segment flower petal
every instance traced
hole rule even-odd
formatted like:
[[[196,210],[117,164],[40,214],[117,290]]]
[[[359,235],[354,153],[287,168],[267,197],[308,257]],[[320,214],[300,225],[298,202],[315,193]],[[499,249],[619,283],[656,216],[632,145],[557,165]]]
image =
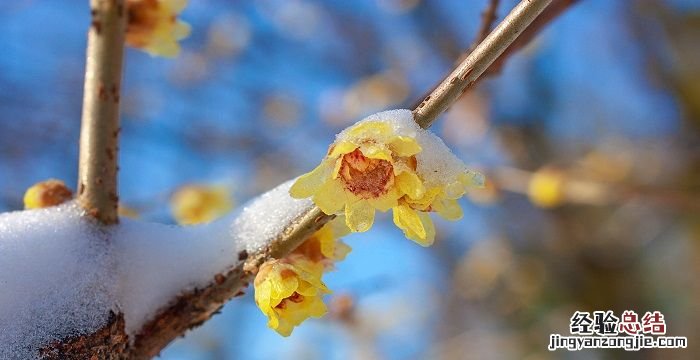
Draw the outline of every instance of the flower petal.
[[[329,161],[324,161],[310,172],[299,177],[290,188],[289,192],[292,197],[298,199],[306,198],[311,196],[318,192],[322,185],[325,183],[332,168]]]
[[[442,200],[435,201],[432,205],[433,208],[439,215],[448,220],[453,221],[461,219],[463,217],[463,213],[462,209],[457,201],[452,199],[440,199]]]
[[[338,180],[328,180],[319,188],[313,198],[314,203],[326,214],[331,215],[340,211],[346,203],[346,198],[344,189]]]
[[[359,200],[347,204],[345,209],[346,223],[352,232],[364,232],[370,229],[374,221],[375,209],[370,204],[370,203],[364,200]]]
[[[424,240],[426,237],[426,232],[420,217],[419,217],[417,212],[406,205],[400,205],[393,208],[393,221],[399,228],[403,230],[405,235],[413,240],[418,242]]]
[[[396,185],[401,193],[407,195],[413,199],[419,199],[424,196],[426,190],[421,180],[418,175],[411,171],[406,171],[401,173],[395,177],[396,181]]]
[[[362,154],[368,158],[385,160],[391,162],[392,160],[391,151],[382,146],[380,146],[373,144],[364,144],[360,146],[360,150]]]
[[[358,146],[353,143],[345,141],[340,141],[339,143],[333,144],[328,153],[328,158],[334,159],[340,157],[340,156],[354,151]]]
[[[399,195],[396,189],[392,187],[388,191],[387,193],[379,196],[380,197],[367,199],[371,206],[375,208],[380,211],[385,212],[394,207],[398,205],[398,201]]]
[[[390,148],[396,155],[404,157],[412,156],[422,151],[422,148],[414,138],[402,136],[397,136],[390,142]]]
[[[434,224],[429,214],[425,212],[419,212],[419,216],[424,227],[426,232],[426,235],[424,239],[412,239],[420,245],[425,247],[430,246],[434,243],[435,236],[436,232],[435,229]]]

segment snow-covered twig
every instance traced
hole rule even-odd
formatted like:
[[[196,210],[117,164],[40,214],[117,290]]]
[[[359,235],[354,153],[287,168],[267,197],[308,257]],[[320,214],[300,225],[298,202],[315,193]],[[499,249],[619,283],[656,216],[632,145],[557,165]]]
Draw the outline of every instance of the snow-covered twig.
[[[117,171],[120,93],[126,22],[127,15],[124,0],[90,0],[92,21],[88,36],[86,68],[81,129],[78,186],[78,201],[88,214],[106,225],[118,222],[117,211],[118,196],[116,178]]]

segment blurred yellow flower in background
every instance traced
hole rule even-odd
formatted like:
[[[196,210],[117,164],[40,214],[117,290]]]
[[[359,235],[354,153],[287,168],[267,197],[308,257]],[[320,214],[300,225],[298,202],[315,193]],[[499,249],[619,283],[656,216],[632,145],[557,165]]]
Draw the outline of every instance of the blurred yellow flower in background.
[[[128,22],[126,32],[126,43],[130,46],[141,49],[154,56],[173,57],[178,55],[180,51],[178,41],[188,36],[191,30],[188,24],[177,19],[177,15],[187,6],[187,0],[127,0]]]
[[[562,171],[548,167],[544,167],[533,173],[529,181],[528,186],[527,194],[531,202],[535,205],[544,208],[551,208],[561,205],[565,197],[564,189],[565,181],[565,175]]]
[[[289,336],[294,328],[310,317],[321,317],[327,313],[327,308],[322,300],[322,296],[331,292],[320,279],[324,270],[321,264],[313,262],[301,255],[291,255],[285,259],[268,261],[262,265],[254,281],[255,299],[256,304],[268,318],[268,326],[283,336]]]
[[[50,179],[35,184],[28,189],[25,193],[23,199],[25,209],[31,209],[44,208],[61,204],[67,201],[71,200],[73,194],[71,190],[67,187],[63,181],[55,179]]]
[[[210,222],[220,217],[230,211],[233,207],[233,203],[230,192],[226,187],[220,186],[186,185],[180,188],[171,196],[171,207],[173,215],[177,222],[182,225],[190,225]]]
[[[390,124],[378,121],[365,121],[350,127],[337,142],[331,145],[326,156],[318,167],[297,179],[289,191],[293,198],[313,197],[313,201],[325,214],[336,214],[343,209],[348,227],[354,232],[366,231],[373,225],[375,210],[386,211],[398,205],[398,199],[407,191],[419,197],[425,190],[422,183],[411,167],[407,165],[411,158],[422,150],[420,146],[414,138],[397,135]]]

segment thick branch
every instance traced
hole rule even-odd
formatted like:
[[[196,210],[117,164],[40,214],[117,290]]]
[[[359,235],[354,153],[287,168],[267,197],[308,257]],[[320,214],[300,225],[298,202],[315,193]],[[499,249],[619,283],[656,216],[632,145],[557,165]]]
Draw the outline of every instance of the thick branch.
[[[513,10],[475,50],[423,100],[413,112],[416,121],[422,128],[427,128],[434,122],[437,117],[456,101],[466,88],[472,85],[488,68],[517,38],[549,4],[552,0],[522,0]]]
[[[117,223],[117,166],[119,121],[119,108],[126,21],[124,0],[90,0],[92,20],[88,35],[87,55],[80,142],[78,186],[78,201],[88,214],[105,224]]]

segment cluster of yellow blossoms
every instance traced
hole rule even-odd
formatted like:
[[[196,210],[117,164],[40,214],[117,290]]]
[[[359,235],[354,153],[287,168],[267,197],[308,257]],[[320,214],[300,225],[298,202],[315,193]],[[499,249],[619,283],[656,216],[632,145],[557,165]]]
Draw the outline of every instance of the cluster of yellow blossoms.
[[[310,198],[324,213],[338,216],[307,240],[289,256],[283,259],[269,261],[262,266],[254,282],[256,303],[269,319],[268,325],[284,336],[288,336],[293,328],[309,317],[320,317],[328,311],[320,297],[330,292],[321,280],[322,272],[333,267],[334,262],[342,260],[349,251],[349,247],[336,239],[350,232],[366,232],[373,224],[376,210],[384,212],[392,209],[394,222],[407,237],[424,246],[432,244],[435,237],[435,229],[429,213],[434,212],[449,220],[461,219],[462,211],[457,201],[471,186],[483,186],[483,177],[478,173],[468,170],[437,137],[417,127],[409,110],[401,110],[377,114],[343,131],[332,145],[319,166],[297,179],[290,189],[290,195],[295,198]],[[391,119],[394,114],[401,119]]]
[[[126,32],[126,43],[130,46],[141,49],[154,56],[173,57],[179,54],[180,47],[177,41],[187,37],[191,30],[188,24],[177,19],[177,15],[187,6],[187,0],[127,0],[128,22]]]
[[[348,233],[341,218],[337,218],[327,224],[311,236],[290,255],[282,259],[268,261],[261,266],[254,281],[255,297],[256,304],[268,318],[268,326],[284,336],[289,336],[294,327],[311,317],[319,318],[327,313],[327,308],[322,300],[322,296],[331,292],[321,280],[324,272],[333,269],[335,262],[343,260],[351,248],[337,238]]]
[[[326,214],[344,213],[347,225],[353,232],[364,232],[372,226],[376,210],[384,212],[392,209],[394,222],[408,238],[425,247],[433,243],[435,235],[434,225],[428,213],[435,212],[449,220],[456,220],[462,217],[462,211],[456,200],[464,195],[468,187],[480,184],[480,175],[465,169],[456,176],[442,176],[434,170],[427,174],[421,156],[423,149],[416,137],[397,134],[391,123],[378,120],[362,121],[346,130],[329,149],[321,164],[310,172],[298,178],[289,191],[293,198],[311,197],[316,205]]]

